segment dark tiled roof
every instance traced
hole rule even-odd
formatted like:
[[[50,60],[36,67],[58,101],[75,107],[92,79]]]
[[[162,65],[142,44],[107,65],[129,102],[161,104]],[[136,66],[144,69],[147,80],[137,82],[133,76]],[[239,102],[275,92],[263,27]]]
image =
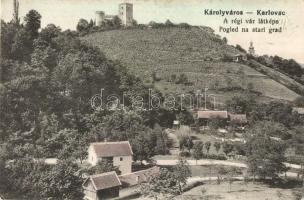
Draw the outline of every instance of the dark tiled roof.
[[[91,143],[93,150],[94,150],[98,157],[106,157],[125,156],[132,156],[133,154],[130,144],[128,141],[123,141],[119,142],[109,142]]]
[[[119,177],[120,180],[123,185],[127,186],[131,186],[139,184],[145,182],[147,182],[149,178],[155,176],[159,175],[160,168],[156,166],[145,170],[142,170],[127,174],[121,175]]]
[[[122,185],[115,171],[111,171],[111,172],[104,173],[91,176],[89,178],[92,182],[96,190],[101,190],[118,186]]]
[[[218,111],[210,110],[206,110],[200,111],[200,109],[197,113],[199,119],[204,119],[217,118],[226,119],[228,118],[228,114],[227,111]]]

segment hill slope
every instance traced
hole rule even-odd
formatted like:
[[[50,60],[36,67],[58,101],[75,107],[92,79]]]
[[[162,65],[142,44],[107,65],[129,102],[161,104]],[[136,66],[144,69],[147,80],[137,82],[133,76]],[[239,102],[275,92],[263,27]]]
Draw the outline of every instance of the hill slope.
[[[224,101],[234,95],[243,91],[250,83],[255,91],[260,94],[259,99],[262,100],[279,99],[291,101],[296,98],[298,94],[281,83],[277,82],[271,77],[260,72],[246,65],[233,62],[224,62],[222,58],[240,53],[239,51],[232,46],[225,44],[222,39],[212,33],[211,28],[193,27],[190,29],[172,28],[154,29],[143,29],[117,30],[93,33],[82,38],[84,41],[92,45],[99,47],[109,58],[121,61],[121,63],[127,66],[131,71],[141,78],[147,83],[151,82],[151,78],[155,72],[157,79],[154,85],[164,93],[179,93],[194,92],[199,89],[203,90],[204,87],[208,87],[211,93],[219,95],[221,98],[216,101]],[[183,73],[186,75],[191,84],[176,84],[173,79],[172,75],[178,77]]]

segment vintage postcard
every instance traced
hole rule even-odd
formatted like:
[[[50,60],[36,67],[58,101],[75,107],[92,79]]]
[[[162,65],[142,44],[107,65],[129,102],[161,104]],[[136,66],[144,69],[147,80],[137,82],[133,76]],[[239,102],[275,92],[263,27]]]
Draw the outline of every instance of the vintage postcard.
[[[304,0],[186,0],[1,0],[0,71],[0,200],[101,200],[106,199],[127,200],[300,200],[304,198]]]

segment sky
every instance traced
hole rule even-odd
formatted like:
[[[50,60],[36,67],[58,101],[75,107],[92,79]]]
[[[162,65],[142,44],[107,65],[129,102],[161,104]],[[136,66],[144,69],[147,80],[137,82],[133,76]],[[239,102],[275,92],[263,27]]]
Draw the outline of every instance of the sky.
[[[251,40],[258,55],[278,55],[288,59],[292,58],[301,63],[304,63],[304,21],[304,0],[206,0],[128,0],[126,1],[133,4],[134,18],[140,23],[147,23],[151,21],[164,22],[168,19],[175,23],[185,22],[194,25],[199,25],[208,26],[214,29],[216,33],[228,39],[228,43],[232,45],[239,44],[244,48],[248,49]],[[60,26],[63,30],[70,29],[74,30],[80,17],[88,20],[95,19],[95,11],[105,11],[106,14],[118,14],[118,4],[127,0],[19,0],[20,4],[20,14],[21,21],[29,10],[34,9],[38,11],[42,16],[42,28],[51,23]],[[213,16],[204,15],[204,9],[223,10],[241,10],[245,12],[254,12],[254,15],[243,15],[243,24],[250,17],[256,20],[259,18],[278,19],[283,29],[283,33],[255,33],[251,32],[245,33],[224,33],[219,31],[219,26],[227,27],[231,26],[235,27],[235,25],[228,24],[222,24],[225,17],[213,15]],[[1,19],[8,21],[12,19],[13,4],[13,0],[1,0]],[[260,17],[255,14],[257,9],[279,11],[285,11],[287,15],[278,17],[272,16]],[[241,16],[231,16],[227,18],[230,24],[232,19],[239,18]],[[247,25],[248,29],[257,25]]]

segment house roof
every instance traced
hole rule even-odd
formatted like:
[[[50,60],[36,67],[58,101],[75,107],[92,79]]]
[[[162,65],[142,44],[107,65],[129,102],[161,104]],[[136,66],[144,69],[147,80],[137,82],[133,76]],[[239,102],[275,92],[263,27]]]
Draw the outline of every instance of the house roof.
[[[119,142],[105,142],[95,143],[91,143],[91,145],[97,156],[98,157],[106,157],[125,156],[132,156],[133,154],[130,144],[128,141],[121,141]]]
[[[104,173],[90,176],[85,182],[86,182],[89,180],[91,181],[96,191],[102,190],[118,186],[122,185],[115,171],[111,171],[111,172]]]
[[[233,114],[229,113],[230,121],[233,121],[239,123],[247,123],[247,119],[246,114]]]
[[[158,175],[160,172],[160,168],[156,166],[153,167],[145,170],[142,170],[131,173],[118,176],[120,180],[123,185],[130,186],[136,185],[141,183],[146,182],[148,181],[149,177],[152,177]]]
[[[228,117],[228,113],[227,111],[223,111],[207,110],[202,110],[197,112],[199,120],[200,119],[205,119],[216,118],[227,119]]]
[[[302,115],[304,114],[304,107],[293,107],[293,112],[295,112]]]

